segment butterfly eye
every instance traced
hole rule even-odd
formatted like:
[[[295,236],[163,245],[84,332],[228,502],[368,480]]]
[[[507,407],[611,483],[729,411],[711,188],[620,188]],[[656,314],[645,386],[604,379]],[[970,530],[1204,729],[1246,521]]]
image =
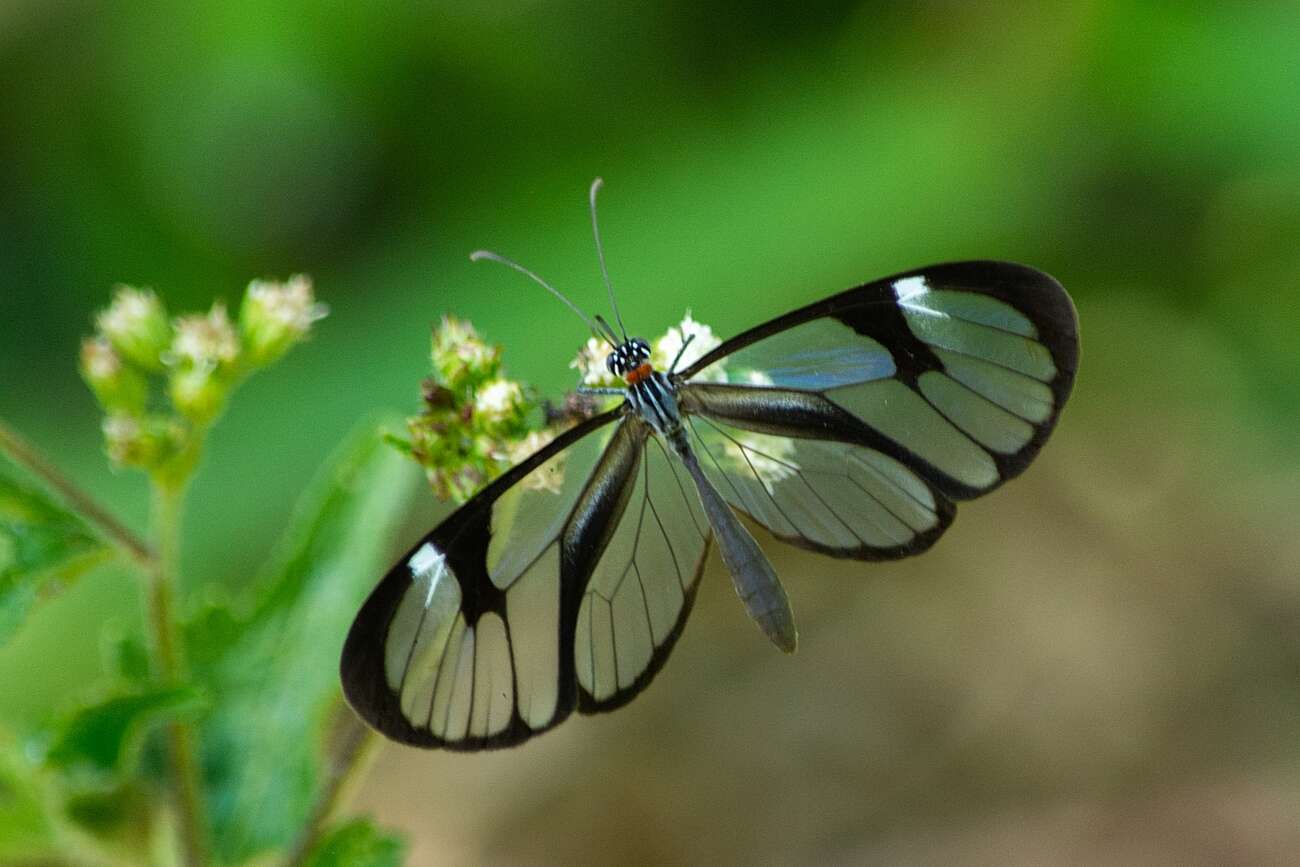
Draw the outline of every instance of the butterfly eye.
[[[606,358],[606,366],[608,371],[612,374],[616,376],[620,375],[619,367],[620,367],[619,353],[617,352],[611,352]]]

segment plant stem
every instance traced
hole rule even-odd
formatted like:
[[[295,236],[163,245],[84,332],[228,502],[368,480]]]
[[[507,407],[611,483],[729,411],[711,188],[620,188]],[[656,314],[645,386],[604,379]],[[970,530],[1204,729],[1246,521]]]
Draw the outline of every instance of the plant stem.
[[[156,477],[152,480],[151,513],[153,540],[157,553],[156,567],[149,571],[147,619],[154,647],[154,656],[158,677],[164,685],[177,685],[185,682],[187,674],[174,598],[178,579],[182,512],[186,487],[185,483],[173,484]],[[198,867],[206,861],[206,839],[203,821],[201,778],[193,727],[188,722],[174,721],[167,726],[167,739],[171,760],[174,792],[178,809],[183,859],[187,867]]]
[[[84,491],[60,472],[49,460],[0,420],[0,449],[59,493],[69,507],[145,569],[155,569],[155,557],[148,545]]]
[[[300,867],[325,832],[326,826],[369,766],[380,741],[375,732],[365,725],[345,703],[340,701],[336,709],[332,735],[327,750],[325,773],[320,795],[303,830],[298,837],[285,861],[285,867]]]
[[[186,672],[174,599],[179,563],[180,533],[185,483],[159,477],[153,479],[151,508],[152,548],[55,467],[45,456],[0,420],[0,449],[59,493],[69,507],[140,565],[147,576],[148,609],[146,618],[154,646],[154,657],[159,679],[163,684],[174,685],[185,682]],[[200,773],[193,727],[176,721],[168,726],[167,736],[181,831],[184,863],[190,867],[199,867],[206,861]]]

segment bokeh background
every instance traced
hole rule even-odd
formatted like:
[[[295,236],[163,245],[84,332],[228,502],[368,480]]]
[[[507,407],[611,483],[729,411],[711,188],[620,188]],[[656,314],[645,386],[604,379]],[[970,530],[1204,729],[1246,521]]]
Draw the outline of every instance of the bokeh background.
[[[1300,451],[1295,444],[1300,391],[1300,11],[1295,4],[878,2],[364,3],[103,4],[9,0],[0,4],[0,414],[138,526],[146,513],[143,480],[107,469],[92,401],[74,369],[78,342],[116,281],[156,287],[174,311],[237,298],[248,279],[308,271],[333,311],[310,344],[243,389],[213,436],[187,519],[186,582],[240,584],[267,552],[315,467],[365,413],[415,408],[431,322],[452,311],[505,345],[509,371],[555,395],[570,385],[582,325],[539,289],[465,254],[486,245],[523,261],[595,311],[604,304],[584,206],[587,183],[604,175],[603,235],[626,320],[654,336],[688,309],[723,335],[856,282],[927,262],[972,257],[1019,259],[1053,273],[1076,298],[1084,348],[1076,393],[1053,440],[1023,480],[968,506],[938,548],[914,562],[863,567],[770,547],[802,623],[800,654],[784,659],[748,623],[715,559],[684,637],[651,689],[620,713],[573,721],[519,750],[477,757],[385,748],[353,804],[410,834],[412,863],[1266,864],[1291,862],[1300,844]],[[118,573],[94,574],[40,612],[0,655],[0,724],[20,728],[46,715],[99,673],[98,625],[108,619],[133,629],[139,600]],[[399,546],[438,511],[421,503]]]

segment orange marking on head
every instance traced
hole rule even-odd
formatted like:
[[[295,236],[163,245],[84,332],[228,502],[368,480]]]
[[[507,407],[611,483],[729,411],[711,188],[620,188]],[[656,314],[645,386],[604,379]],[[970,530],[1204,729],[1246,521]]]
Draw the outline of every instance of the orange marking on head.
[[[636,368],[629,371],[625,374],[625,379],[630,386],[650,377],[653,371],[652,365],[647,361]]]

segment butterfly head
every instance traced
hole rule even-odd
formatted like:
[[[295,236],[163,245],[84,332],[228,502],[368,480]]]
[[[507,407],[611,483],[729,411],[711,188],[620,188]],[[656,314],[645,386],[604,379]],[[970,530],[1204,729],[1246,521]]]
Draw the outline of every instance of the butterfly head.
[[[606,358],[606,366],[611,373],[632,383],[650,374],[648,361],[652,352],[649,343],[641,338],[631,338],[615,348]]]

